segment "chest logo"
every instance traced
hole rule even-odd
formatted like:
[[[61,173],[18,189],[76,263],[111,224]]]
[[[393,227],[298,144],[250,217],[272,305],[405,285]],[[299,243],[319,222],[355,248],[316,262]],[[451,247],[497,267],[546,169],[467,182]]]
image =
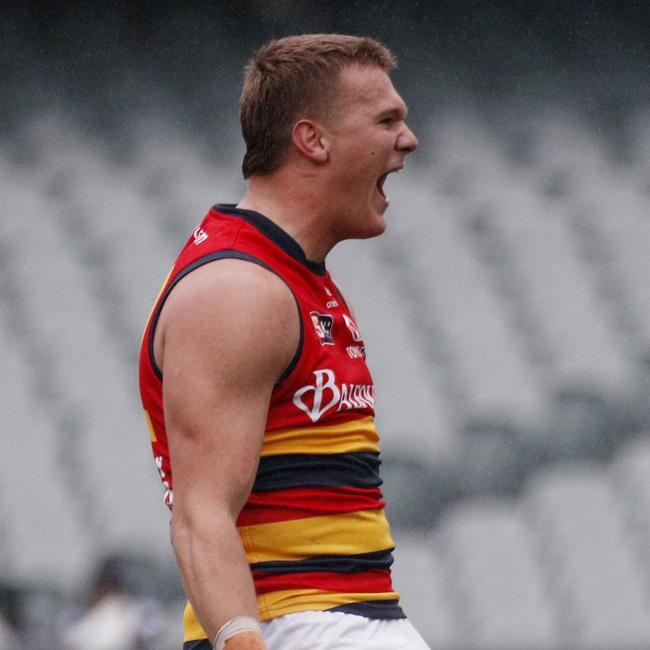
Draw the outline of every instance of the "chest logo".
[[[317,422],[324,413],[333,406],[337,405],[340,399],[340,391],[336,383],[334,371],[327,369],[314,371],[315,381],[315,385],[311,385],[305,386],[296,391],[293,398],[294,405],[300,409],[308,415],[312,422]],[[311,393],[311,398],[308,403],[302,398]]]
[[[293,398],[294,405],[308,415],[311,421],[315,423],[329,410],[335,407],[337,412],[343,410],[363,410],[374,409],[374,386],[370,384],[352,384],[344,383],[338,386],[334,371],[330,369],[321,369],[313,372],[315,384],[304,386],[296,391]]]
[[[333,316],[326,314],[322,314],[311,310],[310,315],[316,333],[319,338],[321,345],[333,345],[334,343],[332,336],[333,322]]]

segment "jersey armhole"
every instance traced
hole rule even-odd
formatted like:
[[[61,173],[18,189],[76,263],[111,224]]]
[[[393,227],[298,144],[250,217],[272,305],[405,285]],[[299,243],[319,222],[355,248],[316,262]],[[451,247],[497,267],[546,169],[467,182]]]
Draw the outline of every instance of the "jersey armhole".
[[[191,272],[211,262],[223,259],[238,259],[256,264],[271,272],[282,280],[292,293],[297,309],[299,321],[299,339],[296,351],[290,363],[277,380],[276,387],[283,383],[288,377],[296,366],[302,353],[304,338],[304,326],[300,304],[295,293],[281,275],[265,262],[256,257],[240,251],[227,249],[209,254],[194,261],[180,271],[165,289],[157,304],[152,316],[147,345],[148,349],[149,362],[156,377],[162,382],[163,374],[155,360],[154,349],[154,338],[157,324],[166,301],[174,287]]]

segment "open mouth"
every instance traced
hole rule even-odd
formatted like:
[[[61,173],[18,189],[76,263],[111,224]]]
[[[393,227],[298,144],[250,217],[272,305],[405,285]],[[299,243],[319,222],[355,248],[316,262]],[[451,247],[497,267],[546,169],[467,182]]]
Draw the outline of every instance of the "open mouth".
[[[386,201],[387,199],[384,189],[384,184],[389,174],[395,173],[401,170],[404,165],[400,165],[396,167],[391,169],[390,169],[379,177],[376,183],[376,186],[379,193]]]
[[[381,196],[386,200],[386,196],[383,187],[389,172],[388,172],[379,177],[379,178],[376,184],[378,190]]]

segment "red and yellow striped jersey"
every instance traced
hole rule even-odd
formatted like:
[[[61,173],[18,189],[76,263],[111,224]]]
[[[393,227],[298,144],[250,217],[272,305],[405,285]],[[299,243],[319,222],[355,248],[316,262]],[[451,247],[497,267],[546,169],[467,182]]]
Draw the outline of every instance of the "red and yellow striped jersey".
[[[178,281],[198,267],[223,258],[236,258],[259,264],[279,276],[293,292],[301,319],[300,343],[293,360],[276,385],[272,395],[257,475],[250,495],[237,523],[254,579],[261,620],[268,620],[288,613],[311,610],[337,610],[378,618],[402,618],[403,614],[390,580],[393,544],[380,488],[378,435],[374,423],[374,395],[372,379],[366,364],[364,343],[350,311],[323,264],[309,261],[296,241],[262,214],[220,204],[212,209],[186,243],[162,289],[145,330],[140,357],[140,391],[150,431],[155,460],[165,488],[165,502],[173,508],[173,468],[170,462],[165,426],[162,393],[163,377],[153,357],[153,334],[165,300]],[[189,603],[184,616],[185,641],[206,638]]]

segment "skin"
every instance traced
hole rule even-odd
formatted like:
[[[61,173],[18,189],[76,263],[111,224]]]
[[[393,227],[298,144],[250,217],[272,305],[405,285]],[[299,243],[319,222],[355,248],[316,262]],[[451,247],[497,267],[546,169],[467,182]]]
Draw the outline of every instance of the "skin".
[[[164,375],[163,394],[171,458],[174,470],[174,505],[171,522],[171,539],[190,602],[210,640],[227,620],[238,615],[258,616],[253,583],[235,521],[246,501],[256,474],[270,399],[275,383],[291,361],[299,343],[300,322],[294,299],[285,283],[262,267],[239,260],[222,260],[197,269],[177,284],[164,305],[155,335],[154,356]],[[376,184],[381,175],[402,168],[405,156],[416,148],[417,140],[406,124],[406,107],[384,71],[375,66],[352,66],[341,71],[337,103],[339,110],[326,121],[304,118],[295,122],[291,148],[282,166],[274,174],[252,177],[239,207],[263,212],[298,241],[309,259],[320,262],[337,242],[350,238],[365,238],[381,234],[386,228],[384,214],[389,203]],[[263,639],[253,632],[232,637],[226,644],[227,650],[266,650]]]
[[[164,375],[163,394],[174,478],[175,500],[171,522],[171,537],[188,597],[210,640],[227,620],[238,615],[257,616],[257,605],[251,576],[235,521],[250,491],[257,467],[272,387],[289,363],[298,345],[299,324],[294,299],[281,279],[255,265],[235,260],[223,260],[198,269],[181,281],[170,295],[164,308],[155,341],[155,357],[161,360]],[[246,634],[228,640],[228,648],[256,650],[265,646],[256,634]]]
[[[309,259],[321,262],[338,242],[352,238],[369,238],[383,233],[386,227],[384,215],[389,203],[377,190],[377,181],[382,174],[402,169],[406,156],[417,148],[418,140],[406,124],[407,108],[386,73],[378,67],[354,65],[346,68],[341,73],[336,101],[337,110],[327,122],[312,118],[301,119],[293,126],[292,143],[284,165],[273,174],[252,177],[239,207],[260,211],[273,220],[299,242]]]

